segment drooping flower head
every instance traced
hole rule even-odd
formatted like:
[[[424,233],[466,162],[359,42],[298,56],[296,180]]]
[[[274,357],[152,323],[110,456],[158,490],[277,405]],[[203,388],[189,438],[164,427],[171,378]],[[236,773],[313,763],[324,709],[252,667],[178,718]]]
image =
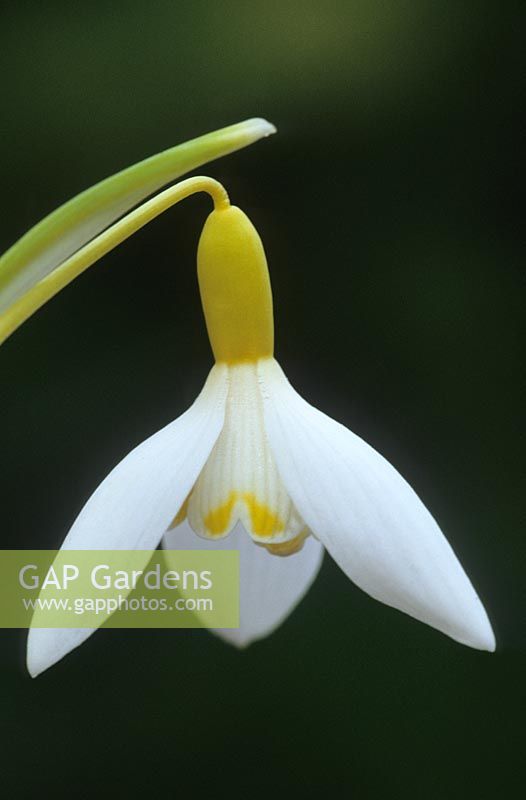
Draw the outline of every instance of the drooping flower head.
[[[274,332],[271,288],[264,248],[252,223],[240,209],[230,205],[226,192],[212,179],[194,178],[166,191],[115,225],[61,267],[69,279],[166,206],[196,190],[208,191],[216,204],[203,229],[198,248],[198,278],[206,324],[215,361],[201,393],[186,413],[137,447],[114,468],[86,503],[63,544],[64,549],[136,549],[149,552],[162,542],[166,548],[238,547],[241,555],[241,623],[238,631],[215,631],[235,644],[244,645],[271,632],[298,602],[317,574],[325,547],[352,581],[373,597],[432,626],[460,642],[479,649],[494,650],[495,640],[486,612],[460,564],[431,514],[401,475],[365,441],[306,402],[291,386],[274,357]],[[28,640],[28,667],[35,676],[89,637],[91,629],[33,629]]]

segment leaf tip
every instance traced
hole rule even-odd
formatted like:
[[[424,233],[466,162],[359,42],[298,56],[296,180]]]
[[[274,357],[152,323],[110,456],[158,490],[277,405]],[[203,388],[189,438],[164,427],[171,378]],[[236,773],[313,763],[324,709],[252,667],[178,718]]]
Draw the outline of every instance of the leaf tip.
[[[247,120],[247,124],[249,124],[253,130],[254,134],[262,138],[267,137],[277,132],[277,129],[275,125],[263,118],[254,118]]]

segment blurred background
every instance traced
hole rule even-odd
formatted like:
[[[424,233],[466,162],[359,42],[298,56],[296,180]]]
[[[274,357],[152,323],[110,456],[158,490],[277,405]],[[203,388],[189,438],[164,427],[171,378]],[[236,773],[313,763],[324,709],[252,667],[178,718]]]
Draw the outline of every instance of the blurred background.
[[[372,443],[408,478],[439,521],[487,607],[499,644],[495,656],[469,650],[359,592],[327,557],[316,585],[288,621],[270,638],[238,653],[204,631],[101,631],[64,661],[32,682],[24,668],[25,632],[3,630],[0,654],[4,789],[10,797],[83,796],[104,790],[122,797],[286,793],[371,798],[509,797],[524,780],[525,584],[523,385],[524,284],[519,162],[523,131],[525,4],[452,0],[223,2],[51,2],[2,5],[0,26],[2,251],[45,214],[79,191],[133,162],[184,140],[248,117],[265,116],[279,127],[279,135],[199,170],[220,179],[257,226],[266,246],[275,296],[277,356],[300,393]],[[2,548],[56,548],[91,491],[126,451],[182,412],[196,395],[211,364],[195,276],[196,243],[210,203],[197,196],[164,215],[104,259],[30,320],[0,351]]]

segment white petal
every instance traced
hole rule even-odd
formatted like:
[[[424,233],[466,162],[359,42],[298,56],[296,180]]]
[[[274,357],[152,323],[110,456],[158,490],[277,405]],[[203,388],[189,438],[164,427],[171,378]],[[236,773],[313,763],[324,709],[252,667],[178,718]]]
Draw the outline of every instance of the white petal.
[[[373,597],[434,627],[460,642],[478,649],[494,651],[495,639],[484,608],[451,548],[431,515],[408,484],[388,462],[360,438],[310,405],[296,393],[274,360],[260,361],[260,374],[265,407],[266,430],[281,477],[296,507],[313,533],[320,539],[343,570],[357,585]]]
[[[282,557],[269,554],[265,548],[255,544],[239,522],[227,538],[209,542],[197,536],[186,522],[163,536],[163,546],[167,549],[206,549],[240,550],[240,629],[213,629],[211,631],[235,646],[243,647],[270,634],[285,620],[307,592],[318,573],[323,557],[323,546],[311,536],[307,538],[302,550],[293,555]]]
[[[223,424],[228,380],[227,367],[214,366],[202,391],[192,406],[180,417],[137,447],[117,465],[91,496],[73,525],[62,546],[65,550],[154,550],[194,484],[220,433]],[[28,670],[33,677],[55,663],[90,636],[94,629],[62,629],[32,628],[29,633],[27,657]],[[149,559],[149,552],[145,552],[145,565]]]

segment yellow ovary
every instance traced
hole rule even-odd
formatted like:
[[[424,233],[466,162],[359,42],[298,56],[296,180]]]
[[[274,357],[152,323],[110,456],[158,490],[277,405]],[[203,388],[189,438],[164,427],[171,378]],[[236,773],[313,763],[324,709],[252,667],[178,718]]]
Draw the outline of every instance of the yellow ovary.
[[[268,269],[264,250],[259,235],[248,218],[238,207],[219,207],[209,215],[201,235],[198,251],[198,277],[202,303],[210,342],[216,360],[234,364],[272,356],[274,340],[272,297]]]

